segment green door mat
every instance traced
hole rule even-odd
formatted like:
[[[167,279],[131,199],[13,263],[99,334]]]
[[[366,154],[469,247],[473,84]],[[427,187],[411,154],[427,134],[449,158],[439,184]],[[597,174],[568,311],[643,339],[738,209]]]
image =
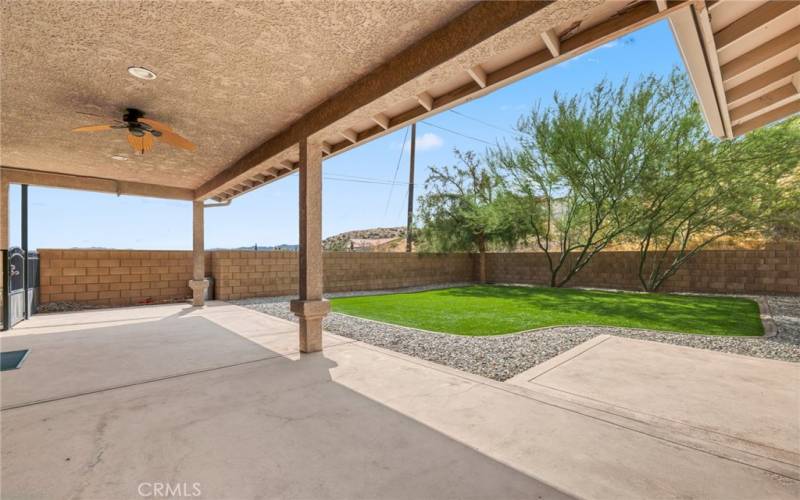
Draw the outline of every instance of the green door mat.
[[[0,371],[18,369],[28,354],[29,350],[25,349],[25,350],[12,351],[0,353]]]

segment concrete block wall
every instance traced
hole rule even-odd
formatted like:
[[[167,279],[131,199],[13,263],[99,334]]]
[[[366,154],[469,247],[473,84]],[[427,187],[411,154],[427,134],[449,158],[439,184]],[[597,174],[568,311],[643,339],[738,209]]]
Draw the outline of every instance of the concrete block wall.
[[[473,260],[469,254],[449,254],[361,253],[331,252],[324,254],[324,289],[330,292],[393,289],[429,284],[473,281]],[[298,253],[291,252],[215,251],[212,261],[216,298],[223,300],[262,296],[293,295],[297,293],[298,273]]]
[[[129,305],[168,302],[188,298],[192,295],[187,283],[192,273],[192,253],[188,251],[91,250],[56,249],[39,249],[40,263],[40,303],[44,305],[53,302],[70,302],[94,305]],[[206,252],[206,268],[211,269],[212,254]]]
[[[41,270],[40,303],[67,302],[95,305],[129,305],[168,302],[187,299],[192,295],[188,285],[192,270],[191,251],[151,251],[39,249]],[[781,243],[759,250],[707,250],[697,255],[666,283],[662,291],[719,293],[800,294],[800,243]],[[324,253],[324,287],[331,292],[392,289],[431,284],[475,281],[477,258],[466,254],[348,253]],[[297,293],[298,253],[292,252],[215,251],[206,253],[206,275],[215,277],[215,298],[226,300],[252,297],[293,295]],[[568,285],[640,290],[636,272],[638,262],[636,252],[604,252],[598,255]],[[492,282],[547,284],[549,279],[544,255],[540,253],[494,253],[487,256],[487,278]]]
[[[682,266],[677,273],[662,285],[660,291],[668,292],[783,294],[800,294],[800,243],[776,243],[759,250],[708,250],[700,252]],[[638,254],[634,252],[603,252],[595,256],[567,285],[634,290],[641,290],[638,278]],[[490,281],[510,283],[548,284],[549,274],[544,254],[538,253],[494,253],[487,256],[487,274]]]
[[[276,296],[297,294],[298,284],[298,253],[294,252],[220,251],[215,251],[212,261],[212,274],[215,280],[215,299],[226,300],[262,296]]]
[[[401,288],[433,284],[461,282],[469,282],[474,280],[474,259],[468,254],[369,253],[330,252],[324,255],[325,290],[333,292],[360,290],[376,290]]]

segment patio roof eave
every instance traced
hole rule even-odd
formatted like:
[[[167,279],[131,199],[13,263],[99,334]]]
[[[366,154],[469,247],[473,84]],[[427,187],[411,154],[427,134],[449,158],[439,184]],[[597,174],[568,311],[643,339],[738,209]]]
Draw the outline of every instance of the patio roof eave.
[[[194,191],[190,189],[168,186],[104,178],[25,169],[4,166],[0,166],[0,179],[7,184],[22,184],[58,188],[71,189],[127,195],[190,201],[194,199]]]
[[[670,19],[675,38],[693,82],[698,100],[713,134],[721,138],[732,138],[800,112],[800,2],[790,1],[734,2],[721,0],[716,2],[696,2],[692,11],[674,15]]]
[[[646,1],[609,10],[617,4],[605,5],[606,11],[602,18],[575,24],[575,28],[559,38],[550,30],[540,33],[542,49],[522,54],[493,71],[485,71],[491,61],[473,61],[465,71],[472,81],[443,94],[425,91],[417,95],[417,107],[395,114],[384,110],[373,117],[374,127],[359,132],[349,128],[338,129],[351,115],[396,90],[405,83],[419,77],[522,19],[533,15],[548,4],[530,3],[480,3],[447,25],[406,50],[306,114],[289,127],[262,143],[196,190],[197,199],[204,199],[215,196],[230,199],[293,172],[299,165],[286,157],[298,158],[297,144],[303,137],[314,136],[327,158],[392,132],[411,123],[491,92],[553,65],[565,61],[642,27],[687,9],[694,1],[671,1],[659,3]],[[269,180],[251,187],[246,183],[257,175],[271,175]],[[331,133],[339,139],[330,140]],[[553,52],[557,40],[558,52]]]

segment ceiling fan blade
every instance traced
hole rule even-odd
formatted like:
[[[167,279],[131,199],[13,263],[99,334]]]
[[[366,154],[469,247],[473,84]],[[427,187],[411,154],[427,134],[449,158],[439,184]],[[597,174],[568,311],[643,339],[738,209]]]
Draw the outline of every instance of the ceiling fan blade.
[[[172,131],[172,128],[168,125],[158,121],[148,118],[139,118],[138,121],[148,125],[157,131],[166,132]]]
[[[127,136],[127,140],[134,150],[142,154],[151,150],[153,146],[154,142],[153,136],[149,134],[145,134],[141,136],[136,136],[129,133]]]
[[[114,125],[94,125],[92,126],[88,126],[80,127],[72,129],[72,131],[77,132],[92,132],[112,129]]]
[[[143,153],[144,151],[143,145],[140,137],[135,136],[129,133],[126,137],[129,143],[135,151],[139,153]]]
[[[92,113],[76,111],[77,114],[81,114],[82,115],[95,117],[102,118],[115,121],[120,123],[124,123],[123,121],[118,118],[112,117],[107,115],[103,115]]]
[[[193,151],[196,149],[196,145],[184,138],[178,134],[167,130],[162,130],[162,135],[158,139],[171,145],[175,147],[191,151]]]

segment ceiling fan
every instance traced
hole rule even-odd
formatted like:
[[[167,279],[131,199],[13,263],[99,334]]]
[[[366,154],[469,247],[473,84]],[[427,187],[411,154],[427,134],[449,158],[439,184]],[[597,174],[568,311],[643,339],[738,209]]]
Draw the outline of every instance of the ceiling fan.
[[[86,126],[73,129],[74,132],[93,132],[114,129],[127,129],[127,139],[135,151],[141,154],[152,149],[156,139],[178,148],[192,151],[196,149],[196,145],[173,131],[169,125],[149,118],[144,118],[144,112],[134,108],[127,108],[123,115],[122,120],[111,118],[115,123],[111,124]],[[89,113],[79,113],[92,116],[102,116]]]

